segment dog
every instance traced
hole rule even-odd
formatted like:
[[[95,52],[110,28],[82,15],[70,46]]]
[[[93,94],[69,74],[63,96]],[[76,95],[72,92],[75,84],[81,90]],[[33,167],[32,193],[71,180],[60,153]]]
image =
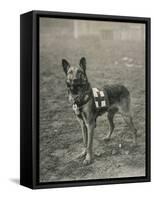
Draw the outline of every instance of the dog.
[[[137,135],[137,130],[134,125],[130,111],[130,94],[128,90],[125,86],[119,84],[113,85],[104,85],[103,90],[104,94],[107,100],[107,104],[105,107],[98,109],[96,108],[95,101],[93,94],[92,88],[88,80],[86,73],[86,58],[82,57],[79,62],[78,66],[71,66],[69,62],[65,59],[62,59],[62,66],[66,76],[66,83],[68,90],[69,101],[71,102],[77,119],[81,126],[84,146],[84,150],[82,152],[79,157],[84,157],[83,165],[86,165],[92,163],[92,152],[93,140],[94,130],[96,126],[96,121],[99,116],[107,112],[107,116],[109,123],[109,133],[107,137],[108,141],[110,139],[113,132],[115,126],[113,119],[117,112],[121,114],[123,118],[126,123],[130,128],[133,133],[134,138],[134,142],[136,143]]]

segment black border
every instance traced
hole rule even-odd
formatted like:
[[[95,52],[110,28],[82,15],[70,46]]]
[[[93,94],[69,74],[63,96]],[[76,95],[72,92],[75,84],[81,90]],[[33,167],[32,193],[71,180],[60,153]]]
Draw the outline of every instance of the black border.
[[[150,124],[151,120],[150,111],[150,107],[151,103],[150,98],[150,90],[151,92],[150,85],[151,84],[150,77],[150,59],[151,49],[150,45],[151,39],[150,31],[151,20],[150,18],[136,17],[120,16],[100,15],[77,13],[54,12],[46,11],[32,11],[32,24],[33,22],[32,29],[32,184],[31,188],[51,188],[64,187],[75,186],[96,185],[111,184],[126,183],[149,182],[151,179],[151,141]],[[53,182],[46,182],[40,183],[39,180],[39,99],[40,95],[39,78],[39,17],[57,18],[89,20],[103,21],[122,22],[137,23],[141,23],[145,24],[146,30],[145,51],[146,49],[146,68],[145,72],[146,84],[146,92],[145,96],[146,100],[146,160],[146,176],[140,177],[118,178],[103,179],[91,180],[67,181]]]
[[[32,140],[32,33],[32,29],[33,23],[32,16],[32,12],[20,16],[20,184],[32,188],[32,181],[33,177],[32,170],[32,159],[33,161],[32,152],[32,145],[33,147]]]

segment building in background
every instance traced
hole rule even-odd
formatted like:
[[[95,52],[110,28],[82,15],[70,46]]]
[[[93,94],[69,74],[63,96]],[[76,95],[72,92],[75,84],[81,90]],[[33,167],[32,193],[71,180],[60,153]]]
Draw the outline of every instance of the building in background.
[[[74,25],[74,38],[78,38],[84,36],[96,36],[103,40],[133,40],[140,41],[144,40],[145,36],[144,35],[144,25],[140,24],[125,23],[107,22],[103,22],[85,21],[75,20],[73,21]]]

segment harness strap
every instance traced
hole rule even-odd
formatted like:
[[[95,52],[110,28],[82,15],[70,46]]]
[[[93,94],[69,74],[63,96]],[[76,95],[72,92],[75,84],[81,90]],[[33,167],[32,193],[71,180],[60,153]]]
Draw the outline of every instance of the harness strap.
[[[92,96],[91,92],[87,92],[82,95],[77,96],[74,100],[74,103],[72,104],[75,104],[80,108],[84,105],[90,100]]]

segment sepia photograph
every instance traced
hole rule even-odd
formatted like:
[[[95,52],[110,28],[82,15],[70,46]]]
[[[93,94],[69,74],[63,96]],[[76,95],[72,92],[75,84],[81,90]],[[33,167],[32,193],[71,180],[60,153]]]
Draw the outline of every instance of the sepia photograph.
[[[145,23],[122,22],[97,20],[74,19],[50,17],[39,17],[39,113],[39,183],[67,181],[73,181],[122,178],[139,177],[146,177],[146,70],[146,41],[146,28]]]

